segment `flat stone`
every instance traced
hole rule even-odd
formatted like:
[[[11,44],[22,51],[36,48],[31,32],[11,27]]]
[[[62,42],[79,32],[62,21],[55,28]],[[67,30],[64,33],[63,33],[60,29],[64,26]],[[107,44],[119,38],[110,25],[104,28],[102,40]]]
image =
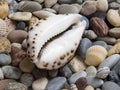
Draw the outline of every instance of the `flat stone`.
[[[104,83],[102,87],[102,90],[120,90],[120,88],[116,83],[109,81],[108,81]]]
[[[41,4],[42,3],[45,1],[43,0],[33,0]]]
[[[103,11],[104,12],[108,10],[108,0],[98,0],[96,1],[97,5],[96,3],[97,9],[97,11]]]
[[[2,69],[0,67],[0,80],[4,79],[4,75]]]
[[[120,4],[116,2],[111,2],[110,4],[109,2],[109,7],[112,9],[118,9],[120,6]]]
[[[2,54],[1,52],[0,57],[0,65],[7,65],[11,63],[11,56],[6,54]]]
[[[91,40],[94,39],[98,38],[97,37],[96,33],[92,30],[88,30],[86,31],[85,32],[85,36]]]
[[[58,0],[44,0],[45,7],[48,7],[46,8],[51,7],[53,6],[53,5],[57,3]]]
[[[66,81],[66,78],[62,77],[56,77],[52,79],[48,82],[48,83],[45,90],[60,90],[62,88]]]
[[[75,2],[75,0],[58,0],[58,3],[61,4],[71,4]]]
[[[109,30],[109,35],[116,38],[120,38],[120,28],[113,28]]]
[[[94,44],[92,45],[99,45],[105,47],[103,48],[107,48],[107,43],[104,41],[96,41],[92,43]]]
[[[88,76],[92,76],[92,77],[96,76],[97,70],[94,66],[90,66],[86,68],[87,77]]]

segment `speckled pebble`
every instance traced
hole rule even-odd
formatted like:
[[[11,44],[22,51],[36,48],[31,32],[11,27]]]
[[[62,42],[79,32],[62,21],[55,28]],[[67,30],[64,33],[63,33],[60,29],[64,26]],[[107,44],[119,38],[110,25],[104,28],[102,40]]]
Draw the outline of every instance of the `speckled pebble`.
[[[4,75],[2,69],[0,67],[0,80],[4,79]]]
[[[88,76],[96,76],[97,70],[94,66],[90,66],[86,68],[87,77]]]
[[[3,73],[6,78],[15,79],[19,79],[22,73],[20,69],[19,68],[8,65],[4,66],[2,68]]]
[[[92,43],[94,44],[92,45],[99,45],[105,47],[103,48],[107,48],[107,43],[103,41],[96,41]]]
[[[28,87],[30,87],[32,85],[34,78],[31,74],[27,73],[23,73],[25,74],[22,74],[20,78],[20,82],[27,86]]]
[[[0,65],[7,65],[11,63],[11,56],[6,54],[2,54],[1,52],[0,57]]]
[[[90,39],[90,40],[98,38],[97,37],[97,36],[93,30],[88,30],[86,31],[85,32],[85,36]]]

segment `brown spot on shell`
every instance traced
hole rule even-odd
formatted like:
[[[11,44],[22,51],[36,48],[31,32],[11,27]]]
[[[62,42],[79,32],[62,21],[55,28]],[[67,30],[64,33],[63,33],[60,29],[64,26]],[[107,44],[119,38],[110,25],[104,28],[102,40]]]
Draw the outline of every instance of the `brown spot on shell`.
[[[29,45],[31,44],[27,43],[27,47],[31,46]]]
[[[68,57],[69,53],[69,51],[67,54]]]
[[[57,62],[55,60],[53,64],[56,64]]]
[[[32,30],[34,28],[32,27],[29,29]]]
[[[47,67],[48,67],[48,63],[47,63],[42,66]]]
[[[52,65],[52,69],[53,68],[56,66]]]
[[[65,56],[66,55],[64,55],[59,58],[62,60],[64,60]]]
[[[77,46],[77,43],[75,43],[75,46]]]
[[[34,38],[33,38],[34,40],[36,39]]]
[[[59,65],[61,65],[61,62],[56,63]]]
[[[38,34],[35,34],[36,37]]]
[[[35,42],[36,41],[31,42],[34,44]]]
[[[40,24],[38,23],[35,25],[38,26]]]
[[[73,51],[75,50],[71,50],[71,53],[75,52]]]
[[[32,49],[36,48],[34,47],[33,45]]]

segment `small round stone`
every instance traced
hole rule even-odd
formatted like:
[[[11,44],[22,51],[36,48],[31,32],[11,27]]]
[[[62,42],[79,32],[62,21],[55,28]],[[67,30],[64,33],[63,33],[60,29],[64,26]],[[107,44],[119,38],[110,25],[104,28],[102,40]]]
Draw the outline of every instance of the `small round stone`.
[[[45,7],[50,8],[48,7],[52,7],[55,3],[56,4],[58,0],[44,0]]]
[[[48,83],[48,79],[46,77],[42,77],[38,79],[33,82],[32,85],[33,90],[45,90],[45,88]]]
[[[11,63],[11,56],[6,54],[2,54],[1,52],[0,57],[0,65],[7,65]]]
[[[48,73],[49,76],[52,77],[52,78],[57,76],[58,72],[58,70],[49,70]]]
[[[28,87],[30,87],[32,84],[34,79],[32,75],[28,73],[23,73],[25,74],[22,74],[20,78],[20,82],[27,86]]]
[[[30,62],[29,58],[26,58],[20,62],[19,67],[23,72],[28,72],[28,73],[32,72],[33,68],[34,70],[35,65],[34,64]]]
[[[26,26],[25,22],[18,22],[17,25],[16,29],[19,30],[24,30]]]
[[[90,66],[86,68],[87,77],[88,76],[94,76],[92,77],[96,76],[97,70],[94,66]]]
[[[27,86],[24,85],[24,84],[16,82],[12,82],[12,83],[7,84],[5,88],[5,90],[28,90]]]
[[[91,86],[86,86],[84,90],[93,90],[95,89]]]
[[[0,67],[0,80],[4,79],[4,75],[2,69]]]
[[[22,73],[20,69],[19,68],[7,65],[5,66],[3,66],[2,69],[3,73],[6,78],[15,79],[19,79]]]
[[[108,10],[108,0],[97,0],[96,4],[97,3],[96,5],[97,7],[98,12],[99,11],[103,11],[104,12]]]
[[[116,38],[120,38],[120,28],[113,28],[109,30],[109,35]]]
[[[86,31],[85,32],[85,36],[90,39],[90,40],[98,38],[97,37],[97,36],[93,30],[88,30]]]

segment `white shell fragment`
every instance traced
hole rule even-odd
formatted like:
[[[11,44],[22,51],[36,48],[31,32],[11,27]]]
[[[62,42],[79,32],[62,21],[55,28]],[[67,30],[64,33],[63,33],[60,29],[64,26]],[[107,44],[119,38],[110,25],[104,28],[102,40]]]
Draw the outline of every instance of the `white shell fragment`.
[[[77,14],[71,14],[67,15],[56,15],[48,17],[46,20],[40,20],[40,22],[36,25],[34,25],[28,33],[29,35],[27,40],[28,46],[28,56],[30,57],[31,61],[35,63],[38,68],[45,69],[57,69],[62,66],[66,64],[69,60],[70,61],[74,54],[77,48],[81,38],[86,25],[86,23],[85,21],[81,22],[79,22],[81,17],[81,15]],[[73,26],[72,29],[65,32],[64,31],[73,24],[77,24]],[[59,36],[60,37],[56,37],[58,34]],[[63,33],[64,34],[60,35],[59,34]],[[55,39],[51,39],[54,38],[55,37]],[[48,41],[51,40],[50,42]]]

